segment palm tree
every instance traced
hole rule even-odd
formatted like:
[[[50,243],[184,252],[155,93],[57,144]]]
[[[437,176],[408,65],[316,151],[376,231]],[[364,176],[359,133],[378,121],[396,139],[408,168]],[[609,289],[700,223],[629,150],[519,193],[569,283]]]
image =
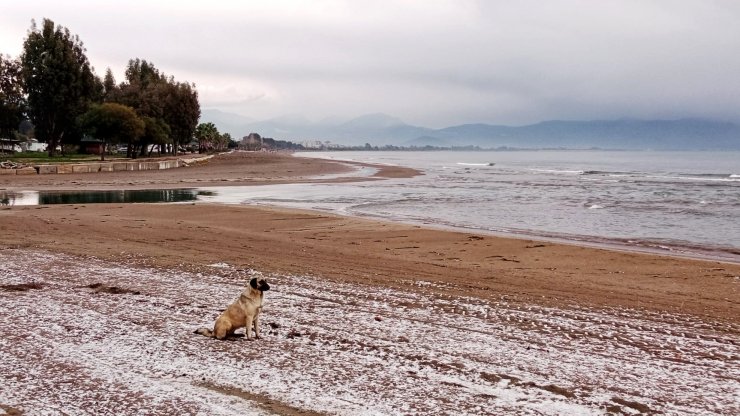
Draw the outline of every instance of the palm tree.
[[[195,132],[195,136],[199,143],[199,153],[204,153],[214,149],[220,136],[218,130],[214,124],[210,122],[202,123],[197,126]]]

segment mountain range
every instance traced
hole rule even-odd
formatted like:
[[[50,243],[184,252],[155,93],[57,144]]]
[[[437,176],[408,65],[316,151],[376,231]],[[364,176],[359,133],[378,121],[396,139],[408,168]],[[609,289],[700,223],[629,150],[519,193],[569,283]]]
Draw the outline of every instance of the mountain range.
[[[329,119],[313,122],[300,116],[287,116],[259,121],[239,115],[212,109],[203,109],[200,122],[213,122],[221,132],[229,132],[236,140],[253,132],[265,137],[296,142],[312,140],[326,141],[349,146],[361,146],[368,143],[374,146],[394,145],[399,146],[417,146],[454,147],[477,146],[481,148],[574,148],[681,150],[740,150],[740,125],[731,122],[700,119],[656,120],[621,119],[615,120],[566,121],[556,120],[521,126],[514,126],[483,124],[465,124],[435,129],[406,124],[400,119],[382,113],[370,114],[347,120]]]

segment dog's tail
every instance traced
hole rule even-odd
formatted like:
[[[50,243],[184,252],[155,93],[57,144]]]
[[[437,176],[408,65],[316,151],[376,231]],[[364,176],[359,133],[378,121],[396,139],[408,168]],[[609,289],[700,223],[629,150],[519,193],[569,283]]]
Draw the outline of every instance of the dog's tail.
[[[214,337],[213,331],[207,328],[201,328],[194,331],[195,334],[203,335],[207,337]]]

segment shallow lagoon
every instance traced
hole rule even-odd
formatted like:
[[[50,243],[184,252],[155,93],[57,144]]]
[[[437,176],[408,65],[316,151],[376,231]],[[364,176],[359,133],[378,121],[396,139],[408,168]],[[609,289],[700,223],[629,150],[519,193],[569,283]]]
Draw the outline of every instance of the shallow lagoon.
[[[116,190],[94,191],[36,191],[0,192],[0,204],[13,206],[32,205],[73,204],[102,203],[163,203],[196,201],[199,195],[205,194],[209,192],[192,189],[153,189],[151,190]]]

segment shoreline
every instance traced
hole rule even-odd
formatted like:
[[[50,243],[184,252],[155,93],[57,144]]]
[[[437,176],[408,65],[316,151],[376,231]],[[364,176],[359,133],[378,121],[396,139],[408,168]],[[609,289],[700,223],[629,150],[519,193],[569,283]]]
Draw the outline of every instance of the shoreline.
[[[114,259],[126,252],[163,267],[178,267],[181,263],[196,267],[225,260],[267,272],[308,273],[330,279],[346,279],[373,284],[399,286],[398,279],[427,279],[460,285],[460,292],[475,296],[517,293],[533,302],[565,305],[573,302],[591,305],[660,308],[737,322],[740,311],[736,283],[740,275],[740,264],[592,246],[578,242],[543,241],[533,236],[499,236],[475,230],[450,230],[431,226],[260,205],[224,205],[198,202],[173,204],[97,204],[6,207],[0,210],[0,230],[6,237],[0,246],[33,248]],[[54,187],[80,190],[119,187],[130,188],[168,185],[172,188],[190,186],[290,183],[306,183],[305,176],[344,173],[350,168],[339,162],[265,154],[240,154],[214,158],[212,162],[195,167],[161,171],[136,172],[130,177],[121,178],[115,173],[60,176]],[[419,172],[399,167],[382,168],[373,177],[414,175]],[[340,175],[330,181],[348,180]],[[0,182],[0,191],[9,184]],[[178,262],[165,260],[172,255]],[[51,185],[40,180],[42,188]],[[625,281],[613,281],[617,275]]]
[[[355,214],[394,217],[409,221],[467,227],[498,235],[516,235],[553,241],[569,242],[693,258],[719,259],[740,264],[739,230],[734,225],[737,182],[727,174],[736,168],[700,156],[679,158],[673,169],[665,164],[665,157],[656,155],[643,160],[639,156],[623,161],[613,161],[602,152],[594,151],[589,156],[539,154],[535,152],[519,157],[500,157],[495,168],[488,168],[490,158],[471,152],[441,152],[437,155],[429,151],[405,156],[397,152],[347,152],[329,152],[302,155],[338,160],[350,160],[394,163],[421,168],[427,176],[408,181],[409,191],[405,192],[403,183],[380,184],[378,193],[382,206],[373,204],[374,200],[348,187],[348,192],[357,198],[342,207]],[[439,210],[417,201],[439,200]],[[460,201],[471,201],[470,209],[460,205]],[[299,200],[313,201],[310,196]],[[333,204],[320,204],[331,209]]]
[[[143,171],[109,172],[78,174],[56,174],[54,180],[37,179],[21,176],[14,180],[0,176],[0,197],[8,194],[28,192],[50,192],[69,193],[90,191],[179,189],[201,191],[208,191],[212,187],[229,187],[311,183],[339,183],[358,182],[396,178],[410,178],[424,173],[415,169],[391,164],[376,164],[345,159],[323,159],[292,154],[237,151],[219,155],[220,159],[229,159],[236,153],[248,160],[269,160],[267,170],[249,172],[264,175],[256,178],[239,177],[237,169],[218,169],[216,173],[211,172],[202,179],[196,177],[213,169],[213,164],[201,162],[195,165],[176,168],[161,180],[151,179],[158,174],[150,175]],[[309,208],[314,211],[336,215],[430,227],[443,231],[478,233],[493,237],[536,240],[543,242],[671,257],[675,258],[714,261],[730,264],[740,265],[740,248],[725,246],[709,246],[679,241],[639,240],[583,235],[567,235],[534,230],[502,230],[466,227],[459,225],[400,219],[358,214],[353,215],[330,209]],[[375,169],[364,175],[351,171],[358,168]],[[280,204],[248,204],[252,205],[282,208]],[[275,175],[282,163],[287,169],[280,175]],[[234,205],[230,202],[213,201],[208,203]],[[294,169],[295,164],[306,165],[299,169]]]
[[[314,211],[323,212],[333,215],[361,218],[369,220],[386,221],[402,224],[420,226],[450,232],[485,234],[489,237],[539,241],[538,242],[559,244],[625,252],[661,256],[680,259],[699,260],[736,265],[740,265],[740,249],[732,247],[711,247],[678,242],[674,243],[649,240],[633,241],[624,241],[625,239],[580,235],[562,235],[550,234],[533,230],[501,231],[437,223],[395,219],[369,215],[347,215],[333,211],[314,209]],[[268,207],[274,206],[280,208],[280,205],[260,205]],[[261,206],[256,203],[249,206]]]
[[[484,234],[491,237],[533,240],[543,242],[619,251],[654,255],[686,259],[713,261],[730,264],[740,265],[740,249],[722,246],[704,246],[687,242],[669,242],[654,240],[633,240],[583,235],[559,235],[532,230],[502,231],[423,221],[407,220],[360,214],[347,214],[337,211],[318,208],[313,208],[308,210],[332,215],[381,221],[432,228],[443,231]],[[194,200],[193,201],[131,202],[126,203],[165,203],[170,204],[192,202],[220,205],[254,206],[263,207],[288,208],[279,204],[259,203],[241,203]],[[70,190],[31,190],[11,191],[17,197],[32,193],[73,194],[81,192],[110,192],[114,189]],[[139,188],[123,189],[123,191],[152,190],[173,190],[211,193],[216,186],[204,186],[202,187],[177,187]],[[359,176],[342,176],[338,173],[336,178],[328,179],[314,178],[305,183],[349,182],[373,180],[372,178]],[[23,202],[21,197],[21,203],[11,203],[7,205],[18,207],[23,206],[41,206],[65,204],[70,202],[34,203]],[[236,185],[232,183],[233,187],[248,186],[260,186],[265,184]],[[5,195],[0,188],[0,198]]]

